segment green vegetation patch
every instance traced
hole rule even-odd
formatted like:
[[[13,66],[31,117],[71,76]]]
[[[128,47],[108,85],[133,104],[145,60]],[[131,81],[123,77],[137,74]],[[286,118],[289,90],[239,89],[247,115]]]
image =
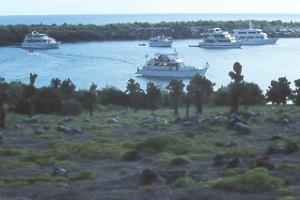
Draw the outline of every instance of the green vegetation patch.
[[[0,160],[0,169],[4,169],[21,168],[37,168],[38,166],[37,164],[30,162],[14,161]]]
[[[96,177],[95,173],[90,171],[86,171],[81,173],[70,176],[62,177],[58,176],[54,176],[48,173],[42,173],[30,174],[21,176],[17,176],[11,177],[13,176],[4,177],[0,177],[0,181],[1,185],[3,185],[11,187],[17,187],[28,186],[33,185],[37,183],[60,183],[76,181],[80,181],[92,179]]]
[[[245,192],[262,192],[269,191],[282,188],[283,186],[283,182],[281,179],[270,176],[267,169],[263,168],[257,168],[249,170],[247,172],[240,174],[234,174],[227,176],[218,178],[218,179],[205,182],[204,185],[205,187],[214,188],[218,188],[230,191]]]
[[[41,165],[45,165],[54,164],[60,161],[62,161],[76,157],[86,159],[109,158],[116,159],[120,158],[125,151],[119,143],[113,142],[101,140],[102,141],[89,141],[81,143],[75,143],[69,142],[62,140],[52,143],[48,149],[38,152],[30,154],[23,159],[26,161],[33,162]]]
[[[187,177],[183,177],[179,178],[172,183],[172,186],[179,188],[188,187],[194,187],[198,185],[199,184],[192,179],[193,178]]]

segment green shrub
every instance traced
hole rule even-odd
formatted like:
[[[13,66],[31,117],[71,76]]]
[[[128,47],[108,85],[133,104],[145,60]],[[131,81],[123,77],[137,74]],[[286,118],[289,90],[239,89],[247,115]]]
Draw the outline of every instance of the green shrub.
[[[219,178],[218,179],[209,181],[205,183],[204,184],[205,187],[216,188],[218,188],[230,191],[245,192],[264,192],[274,190],[283,187],[283,182],[281,179],[270,176],[267,169],[263,168],[257,168],[250,170],[242,174],[234,174],[231,176],[227,176]]]
[[[82,107],[80,103],[77,100],[73,99],[69,99],[71,100],[66,100],[66,101],[62,103],[62,107],[61,114],[66,115],[80,115],[82,111]]]

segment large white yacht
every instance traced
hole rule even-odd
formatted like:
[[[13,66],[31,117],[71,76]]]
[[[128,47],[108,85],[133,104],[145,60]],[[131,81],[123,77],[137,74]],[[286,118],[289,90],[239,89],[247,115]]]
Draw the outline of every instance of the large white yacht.
[[[225,31],[223,31],[219,28],[212,28],[214,29],[209,29],[207,33],[205,35],[203,41],[199,42],[198,47],[205,48],[240,48],[241,46],[241,42],[238,41],[227,32]]]
[[[172,47],[172,45],[173,41],[171,37],[166,37],[163,35],[159,35],[159,36],[152,38],[149,40],[149,46],[152,47]]]
[[[150,58],[152,59],[146,61],[146,63],[142,68],[138,68],[136,74],[144,76],[153,77],[177,78],[188,78],[192,77],[197,74],[204,76],[209,66],[207,62],[203,68],[201,68],[190,66],[185,65],[183,60],[179,58],[178,59],[178,54],[176,51],[173,53],[157,53],[154,58]]]
[[[60,42],[58,42],[54,39],[50,37],[49,37],[45,34],[43,34],[39,33],[35,31],[30,34],[26,35],[26,36],[21,46],[22,48],[31,49],[54,49],[59,48]]]
[[[278,38],[268,38],[268,35],[261,30],[259,29],[252,28],[252,24],[250,20],[250,24],[248,29],[239,29],[233,30],[233,34],[237,40],[241,41],[242,45],[259,45],[274,44],[277,42]]]

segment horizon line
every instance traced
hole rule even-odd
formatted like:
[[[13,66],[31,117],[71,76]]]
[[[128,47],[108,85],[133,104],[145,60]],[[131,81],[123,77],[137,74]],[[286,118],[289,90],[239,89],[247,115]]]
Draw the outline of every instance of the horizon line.
[[[1,17],[23,16],[57,16],[76,15],[221,15],[225,14],[238,15],[259,15],[263,14],[270,15],[300,15],[300,13],[274,13],[270,12],[260,13],[250,13],[252,12],[246,13],[241,13],[235,12],[229,13],[231,12],[217,13],[188,13],[181,12],[177,13],[62,13],[56,14],[52,13],[46,14],[16,14],[2,15],[0,14]]]

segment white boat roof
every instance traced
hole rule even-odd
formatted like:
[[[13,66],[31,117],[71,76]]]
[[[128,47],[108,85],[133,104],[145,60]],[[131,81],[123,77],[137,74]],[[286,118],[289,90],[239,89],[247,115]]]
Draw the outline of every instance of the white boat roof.
[[[156,53],[155,56],[161,56],[159,55],[166,56],[176,56],[179,54],[176,52],[172,52],[174,53]]]
[[[249,29],[244,29],[240,28],[242,29],[237,29],[233,30],[234,32],[239,31],[263,31],[260,29],[255,28],[253,29],[254,28],[251,29],[247,28]]]

